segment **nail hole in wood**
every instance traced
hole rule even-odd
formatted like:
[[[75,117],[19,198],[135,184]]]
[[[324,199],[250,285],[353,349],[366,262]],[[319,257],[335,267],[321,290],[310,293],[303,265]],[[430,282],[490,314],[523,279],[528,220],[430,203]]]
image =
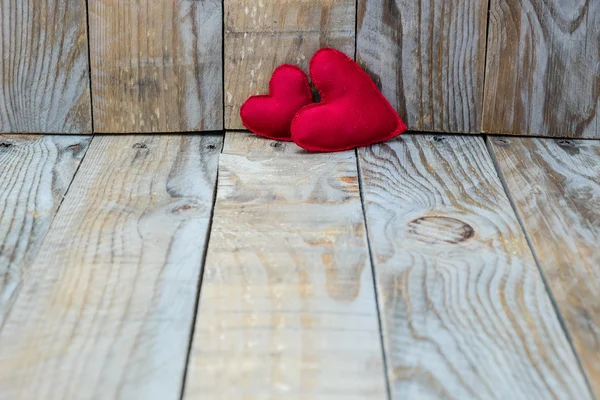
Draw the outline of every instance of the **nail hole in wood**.
[[[13,144],[4,142],[3,142],[1,143],[0,144],[0,148],[9,148],[13,146]]]
[[[198,205],[192,204],[185,204],[175,208],[173,211],[173,213],[180,213],[190,211],[195,211],[200,210],[200,207]]]
[[[212,144],[210,144],[206,146],[207,149],[212,150],[216,149],[216,145]]]
[[[135,143],[132,147],[135,149],[147,149],[147,145],[143,143]]]
[[[280,142],[273,142],[269,145],[274,148],[278,148],[282,146],[282,143]]]
[[[433,139],[435,142],[441,142],[445,140],[445,138],[440,136],[434,136]]]
[[[569,147],[573,146],[573,142],[570,140],[558,140],[557,142],[560,146],[564,146]]]

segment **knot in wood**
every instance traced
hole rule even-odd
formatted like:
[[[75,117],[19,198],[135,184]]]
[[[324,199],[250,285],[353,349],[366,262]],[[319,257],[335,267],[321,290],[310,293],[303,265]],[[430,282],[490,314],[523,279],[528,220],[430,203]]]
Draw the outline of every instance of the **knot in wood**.
[[[465,241],[473,237],[475,233],[472,226],[458,219],[449,217],[440,216],[420,217],[408,223],[409,234],[416,236],[417,240],[427,243],[434,244],[457,244]]]

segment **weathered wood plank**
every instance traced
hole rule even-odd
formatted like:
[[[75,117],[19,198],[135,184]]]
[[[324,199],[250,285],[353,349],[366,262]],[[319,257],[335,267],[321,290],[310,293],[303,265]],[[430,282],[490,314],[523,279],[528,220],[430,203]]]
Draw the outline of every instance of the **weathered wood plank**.
[[[534,250],[538,261],[566,323],[596,396],[600,397],[600,311],[598,304],[600,293],[600,192],[600,141],[549,140],[522,138],[496,138],[490,140],[491,147]]]
[[[91,125],[87,43],[87,35],[84,0],[0,0],[0,132],[57,133],[91,133]]]
[[[72,136],[19,136],[0,135],[0,322],[1,326],[20,286],[24,272],[29,268],[39,249],[67,189],[87,148],[90,137]]]
[[[358,0],[357,61],[367,71],[410,128],[414,130],[457,132],[480,132],[481,128],[485,55],[485,44],[488,0],[430,0],[420,1],[398,0]]]
[[[239,113],[240,106],[251,95],[268,92],[268,83],[274,69],[279,65],[285,63],[297,64],[307,72],[308,63],[314,52],[322,47],[334,47],[353,57],[355,42],[355,0],[330,1],[326,0],[285,0],[277,1],[255,0],[225,0],[225,125],[227,129],[239,129],[243,128]]]
[[[278,143],[239,133],[228,133],[219,168],[219,182],[210,243],[206,263],[197,320],[186,381],[185,399],[274,398],[309,398],[380,399],[387,398],[375,297],[360,200],[354,152],[327,154],[309,154],[290,143]]]
[[[359,156],[368,227],[381,308],[389,375],[394,398],[519,399],[591,399],[585,380],[554,311],[533,257],[503,189],[482,139],[475,137],[405,136],[394,141],[359,150]]]
[[[89,0],[90,22],[90,44],[95,128],[97,132],[165,132],[219,130],[223,127],[222,76],[222,6],[219,1],[188,1],[154,0],[129,1],[113,0]]]
[[[0,394],[6,399],[179,399],[189,344],[198,284],[211,210],[221,136],[182,136],[178,135],[95,137],[65,200],[58,213],[35,261],[25,277],[22,289],[0,334]]]
[[[600,137],[600,1],[576,0],[565,2],[558,0],[491,0],[486,72],[483,127],[485,132],[564,137]]]

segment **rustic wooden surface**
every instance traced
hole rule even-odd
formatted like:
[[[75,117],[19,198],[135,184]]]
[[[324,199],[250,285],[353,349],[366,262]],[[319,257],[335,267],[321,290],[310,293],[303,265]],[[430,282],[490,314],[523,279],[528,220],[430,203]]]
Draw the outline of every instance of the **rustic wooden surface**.
[[[224,4],[225,14],[224,22],[225,26],[225,125],[227,129],[239,129],[243,128],[239,114],[240,107],[250,95],[267,93],[269,80],[274,69],[280,64],[289,63],[299,65],[307,72],[308,63],[314,52],[323,47],[334,47],[354,58],[355,34],[355,0],[284,0],[278,1],[256,0],[226,0]]]
[[[585,141],[518,138],[496,138],[489,141],[539,262],[562,314],[596,395],[600,397],[600,310],[597,305],[600,297],[600,198],[600,141]]]
[[[91,125],[85,5],[85,0],[0,0],[0,132],[57,133],[91,133]]]
[[[600,1],[576,0],[565,2],[554,0],[491,0],[487,57],[483,128],[486,132],[565,137],[600,137]]]
[[[400,399],[450,398],[513,399],[591,399],[585,380],[554,311],[528,245],[503,189],[482,138],[477,137],[404,136],[394,141],[358,150],[369,234],[381,307],[386,351],[393,397]]]
[[[193,1],[143,0],[132,2],[124,2],[120,0],[89,0],[90,43],[95,132],[162,132],[215,130],[222,129],[222,4],[218,1]]]
[[[178,135],[95,137],[35,261],[24,278],[23,286],[0,334],[0,396],[4,399],[179,399],[188,350],[197,292],[216,178],[217,161],[222,141],[222,136],[182,136]]]
[[[29,268],[38,251],[64,195],[70,184],[88,145],[89,137],[73,136],[48,136],[0,135],[0,322],[1,326],[20,286],[24,272]]]
[[[411,130],[458,132],[480,132],[481,124],[488,0],[433,0],[419,1],[397,0],[358,0],[357,61],[370,75],[386,97],[397,110]]]
[[[354,151],[331,154],[306,154],[295,145],[275,142],[240,133],[228,133],[219,168],[219,185],[195,331],[186,381],[185,399],[274,398],[311,398],[386,399],[386,387],[373,283],[360,200]]]

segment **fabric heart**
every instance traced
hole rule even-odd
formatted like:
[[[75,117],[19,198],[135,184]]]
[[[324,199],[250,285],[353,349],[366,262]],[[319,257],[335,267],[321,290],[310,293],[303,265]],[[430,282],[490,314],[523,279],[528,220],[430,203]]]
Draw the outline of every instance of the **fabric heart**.
[[[307,105],[300,110],[293,119],[291,127],[292,138],[297,145],[311,151],[333,152],[346,150],[388,140],[406,131],[406,126],[392,107],[369,77],[354,61],[338,50],[325,48],[316,52],[311,59],[309,70],[312,82],[321,95],[321,102]]]
[[[241,107],[240,114],[243,124],[251,131],[258,135],[271,139],[285,141],[291,141],[290,125],[297,111],[312,102],[312,93],[305,73],[296,65],[284,64],[275,69],[269,83],[270,91],[268,95],[259,95],[250,97]]]

